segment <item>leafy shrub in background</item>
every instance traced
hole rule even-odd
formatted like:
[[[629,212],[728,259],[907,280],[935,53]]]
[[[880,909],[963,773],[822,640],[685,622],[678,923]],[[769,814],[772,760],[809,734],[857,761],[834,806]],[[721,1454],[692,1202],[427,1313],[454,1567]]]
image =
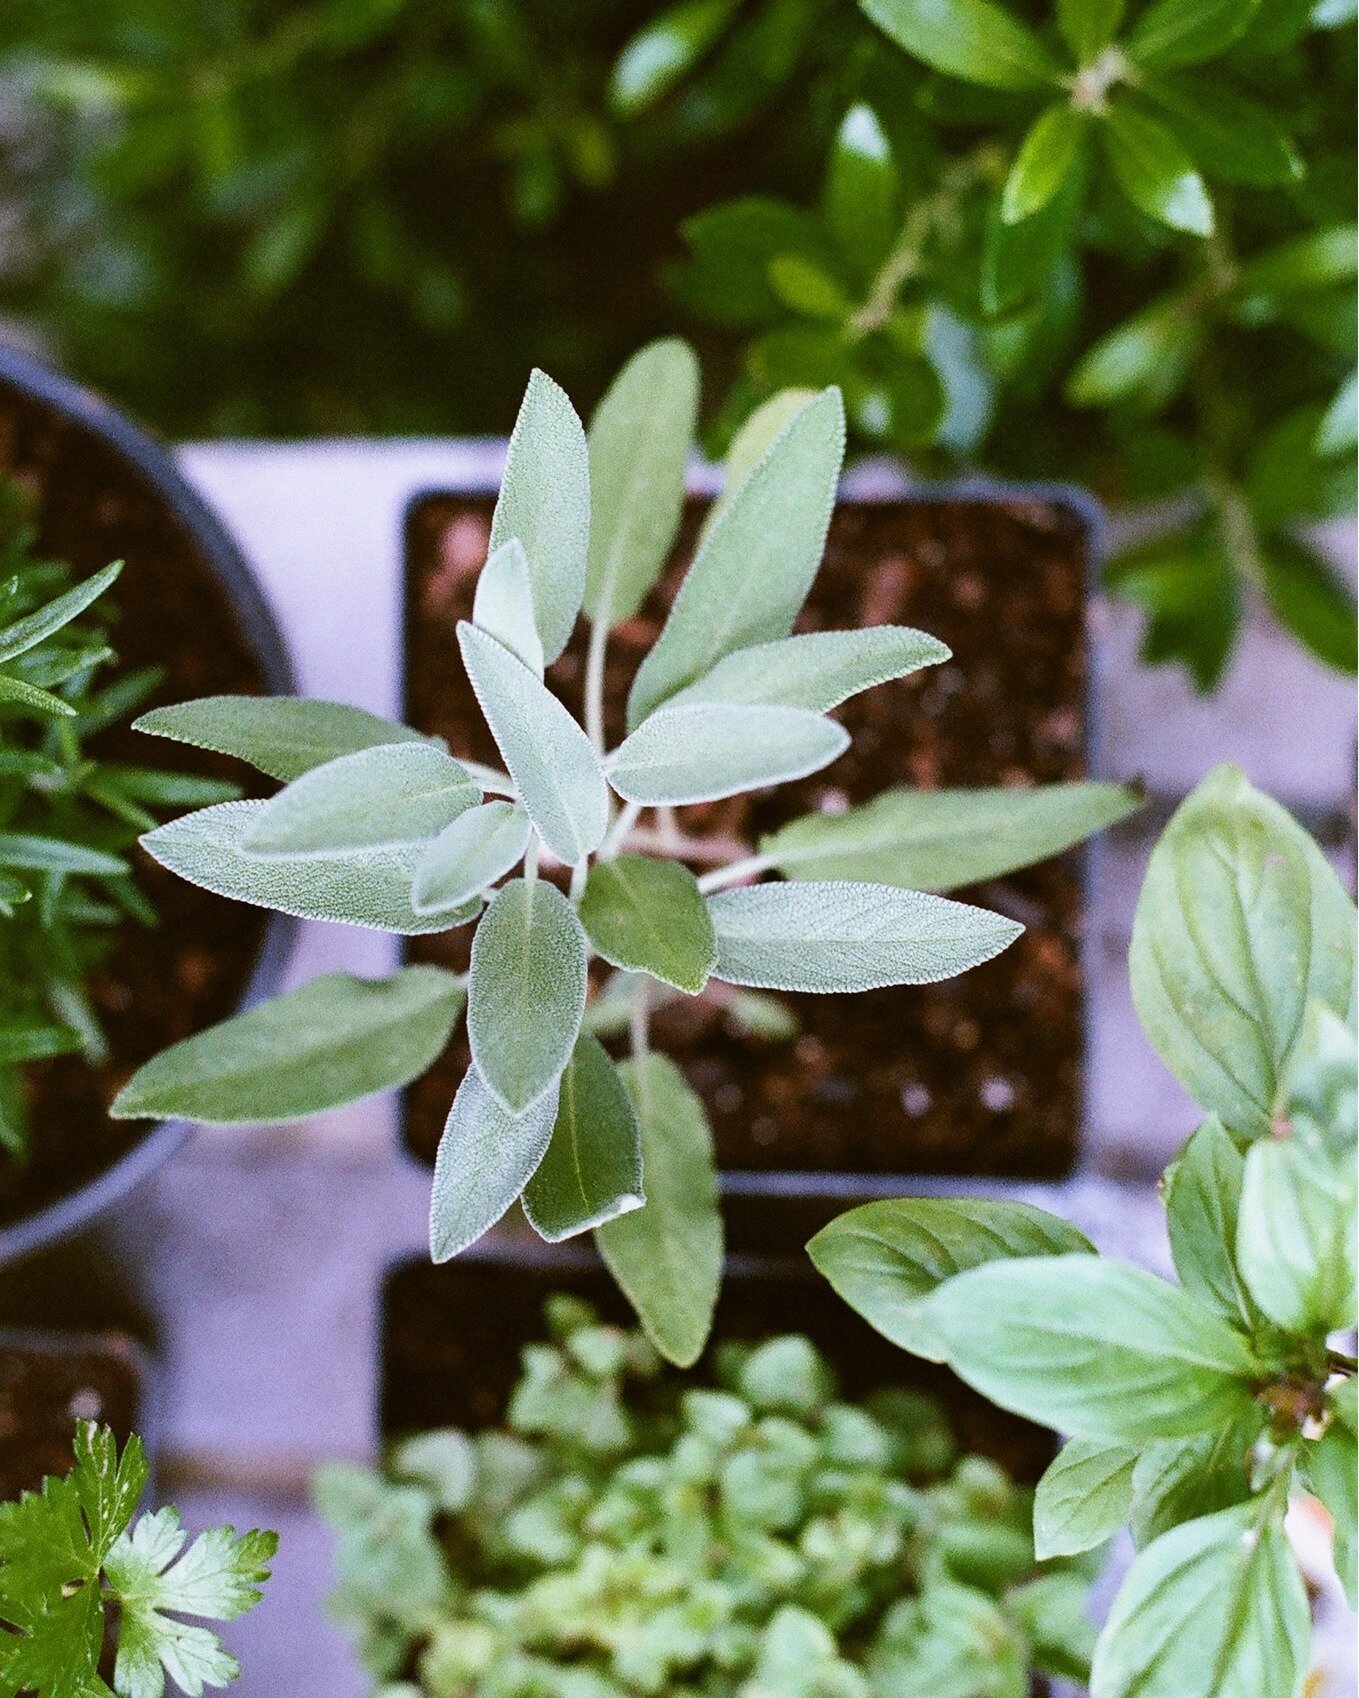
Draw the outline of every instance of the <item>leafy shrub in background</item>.
[[[470,1245],[520,1198],[531,1225],[551,1242],[589,1231],[663,1355],[688,1364],[701,1352],[720,1281],[722,1238],[710,1131],[701,1104],[670,1060],[649,1050],[648,1013],[655,995],[702,995],[710,978],[745,990],[841,993],[948,978],[999,953],[1022,929],[1012,920],[935,895],[1052,855],[1132,810],[1136,797],[1115,784],[1067,784],[1015,792],[887,792],[869,807],[800,821],[698,878],[687,866],[705,847],[683,830],[683,808],[811,774],[837,758],[850,739],[829,713],[851,694],[949,658],[943,644],[906,627],[790,635],[820,561],[844,450],[842,398],[832,389],[754,420],[661,632],[631,683],[625,740],[606,748],[603,680],[610,629],[635,613],[663,569],[677,530],[697,397],[696,361],[682,342],[645,348],[619,375],[586,434],[562,390],[535,372],[512,439],[471,621],[458,625],[461,656],[507,770],[464,763],[409,729],[333,703],[217,697],[150,712],[141,729],[242,757],[285,784],[274,797],[191,813],[141,840],[160,863],[218,894],[287,912],[413,935],[474,926],[469,974],[415,965],[377,983],[331,974],[173,1047],[141,1068],[116,1100],[114,1114],[227,1122],[292,1119],[409,1082],[440,1054],[466,1002],[472,1065],[457,1092],[437,1156],[430,1220],[432,1254],[443,1261]],[[583,611],[590,624],[582,728],[543,681]],[[632,1054],[616,1067],[591,1028],[621,1002]],[[590,959],[613,969],[587,1022]]]
[[[878,1203],[847,1213],[811,1241],[812,1258],[851,1305],[907,1351],[944,1362],[995,1402],[1073,1435],[1038,1486],[1034,1534],[1043,1557],[1093,1550],[1129,1521],[1138,1550],[1093,1655],[1092,1698],[1293,1698],[1303,1690],[1310,1636],[1308,1598],[1282,1524],[1292,1496],[1312,1492],[1333,1517],[1335,1562],[1352,1606],[1356,1580],[1356,1290],[1356,1172],[1355,909],[1323,855],[1287,814],[1227,766],[1214,772],[1179,809],[1153,854],[1137,910],[1131,956],[1133,996],[1149,1039],[1207,1116],[1165,1176],[1163,1194],[1178,1285],[1096,1255],[1064,1222],[1014,1204],[933,1200]]]
[[[37,557],[20,491],[0,483],[0,1153],[0,1159],[23,1160],[29,1147],[22,1071],[26,1062],[78,1050],[92,1063],[105,1059],[106,1044],[84,990],[88,975],[105,955],[120,923],[155,924],[155,916],[132,876],[126,853],[155,821],[154,809],[205,804],[238,794],[230,785],[91,758],[86,745],[101,730],[127,716],[158,681],[155,672],[129,673],[106,682],[113,612],[104,598],[121,570],[116,564],[76,585],[67,566]]]
[[[546,1305],[552,1342],[527,1346],[505,1428],[468,1436],[452,1430],[415,1435],[393,1444],[382,1471],[332,1464],[317,1475],[314,1495],[340,1536],[332,1613],[354,1636],[383,1698],[620,1698],[682,1692],[774,1698],[916,1698],[923,1692],[1027,1698],[1035,1671],[1084,1678],[1094,1633],[1084,1613],[1090,1568],[1083,1558],[1036,1562],[1029,1528],[1032,1496],[983,1458],[955,1459],[948,1424],[928,1398],[892,1390],[860,1407],[838,1400],[832,1372],[804,1337],[717,1347],[715,1389],[667,1375],[643,1337],[600,1324],[586,1305],[560,1296]]]

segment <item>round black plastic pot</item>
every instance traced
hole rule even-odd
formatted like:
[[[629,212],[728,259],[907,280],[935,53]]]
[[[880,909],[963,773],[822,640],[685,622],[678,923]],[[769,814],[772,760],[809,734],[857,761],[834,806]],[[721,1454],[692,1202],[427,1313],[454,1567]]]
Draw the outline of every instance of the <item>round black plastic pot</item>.
[[[267,692],[286,695],[295,689],[293,669],[276,621],[249,567],[226,530],[179,471],[168,451],[106,402],[22,351],[0,346],[0,407],[39,426],[49,422],[93,462],[116,463],[118,475],[143,509],[151,511],[180,542],[227,609],[235,630],[233,637],[248,653]],[[103,1169],[64,1192],[0,1224],[0,1267],[79,1229],[164,1162],[188,1134],[189,1124],[175,1121],[150,1126]],[[296,927],[288,917],[273,915],[264,929],[240,1007],[270,994],[279,985]],[[0,442],[0,468],[9,464],[8,445]],[[167,647],[174,637],[169,618],[163,638]],[[82,1065],[76,1058],[62,1065]]]

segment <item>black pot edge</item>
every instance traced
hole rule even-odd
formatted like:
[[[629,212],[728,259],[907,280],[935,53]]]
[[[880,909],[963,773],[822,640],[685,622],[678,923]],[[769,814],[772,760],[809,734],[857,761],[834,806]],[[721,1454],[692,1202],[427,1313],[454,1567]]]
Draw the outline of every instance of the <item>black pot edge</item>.
[[[209,568],[223,587],[272,694],[295,694],[297,677],[275,616],[237,544],[208,505],[177,468],[168,449],[100,397],[24,351],[0,343],[0,386],[21,391],[84,431],[101,439],[133,466],[190,534]],[[83,1186],[0,1229],[0,1268],[77,1231],[161,1165],[189,1135],[191,1121],[157,1122],[133,1148]],[[243,1010],[278,989],[298,928],[292,917],[272,913],[260,951],[239,1006]]]

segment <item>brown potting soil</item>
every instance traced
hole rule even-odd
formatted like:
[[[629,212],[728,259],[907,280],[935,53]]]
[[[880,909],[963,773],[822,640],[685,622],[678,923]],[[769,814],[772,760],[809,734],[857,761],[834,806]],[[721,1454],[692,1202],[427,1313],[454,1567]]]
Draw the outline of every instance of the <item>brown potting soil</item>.
[[[126,564],[111,597],[119,615],[111,637],[119,662],[105,677],[156,665],[163,679],[144,707],[214,693],[259,693],[265,678],[225,593],[186,529],[163,507],[148,485],[110,449],[60,419],[40,403],[0,388],[0,474],[14,476],[34,499],[40,551],[69,563],[81,577],[119,558]],[[152,1054],[230,1013],[249,979],[266,923],[265,913],[216,898],[162,869],[136,851],[137,880],[160,917],[155,929],[127,922],[86,989],[111,1047],[108,1064],[93,1069],[77,1056],[32,1066],[27,1072],[33,1133],[32,1157],[23,1168],[0,1156],[0,1224],[20,1218],[87,1182],[118,1159],[148,1131],[145,1123],[111,1122],[105,1109],[132,1072]],[[240,764],[133,732],[126,723],[103,734],[91,748],[108,759],[227,778],[249,785],[249,774]]]
[[[78,1421],[89,1420],[112,1427],[121,1446],[136,1426],[141,1378],[141,1360],[136,1347],[118,1333],[99,1337],[0,1337],[0,1502],[16,1498],[24,1490],[38,1490],[45,1474],[66,1475],[73,1463],[72,1443]]]
[[[751,1038],[736,1030],[716,984],[700,999],[672,1001],[654,1014],[654,1042],[678,1060],[708,1106],[721,1166],[728,1170],[847,1171],[869,1175],[952,1173],[1055,1179],[1068,1170],[1076,1154],[1081,1102],[1082,1002],[1078,954],[1083,885],[1077,856],[1066,856],[960,896],[1006,911],[1027,926],[1018,942],[992,962],[943,984],[840,997],[788,996],[801,1031],[792,1041]],[[1059,500],[1017,495],[997,499],[935,498],[840,505],[832,522],[825,558],[798,630],[899,623],[923,628],[951,646],[952,662],[869,691],[836,710],[853,742],[837,763],[799,783],[678,812],[684,834],[735,848],[804,813],[862,804],[888,787],[1027,786],[1084,776],[1087,535],[1082,517]],[[500,764],[460,661],[454,625],[470,615],[476,574],[486,555],[492,500],[434,495],[415,505],[407,528],[406,718],[468,758]],[[626,694],[636,667],[657,634],[691,553],[703,503],[693,502],[668,570],[640,613],[613,633],[608,654],[606,717],[611,745],[622,736]],[[406,1136],[414,1154],[431,1163],[468,1052],[462,1028],[437,1065],[407,1092]],[[547,677],[574,712],[581,708],[584,633],[581,629]],[[413,941],[411,957],[464,970],[470,937],[466,929]]]

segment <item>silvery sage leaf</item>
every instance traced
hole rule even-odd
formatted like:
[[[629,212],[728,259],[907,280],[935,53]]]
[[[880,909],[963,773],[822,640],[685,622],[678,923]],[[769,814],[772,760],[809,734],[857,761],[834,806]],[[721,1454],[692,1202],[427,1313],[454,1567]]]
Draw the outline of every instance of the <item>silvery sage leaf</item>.
[[[571,1055],[580,1028],[586,994],[586,940],[575,909],[554,886],[542,880],[516,879],[499,888],[476,930],[471,951],[468,1026],[473,1061],[485,1084],[509,1115],[520,1115],[557,1083]]]
[[[723,460],[721,493],[708,510],[701,528],[700,540],[707,535],[774,442],[795,416],[818,395],[815,389],[791,387],[779,391],[752,412],[735,436]]]
[[[928,1328],[924,1300],[942,1282],[967,1269],[998,1259],[1050,1254],[1093,1252],[1093,1245],[1076,1227],[1056,1216],[1023,1203],[982,1199],[924,1199],[891,1200],[863,1205],[838,1217],[814,1236],[806,1248],[813,1263],[847,1304],[892,1342],[918,1356],[941,1362],[946,1352]]]
[[[590,500],[588,449],[583,428],[566,393],[541,370],[533,371],[509,442],[501,490],[493,516],[489,546],[492,553],[514,537],[522,543],[528,563],[536,624],[547,663],[554,661],[566,646],[582,602],[589,544]]]
[[[855,992],[891,985],[932,983],[958,974],[997,955],[1024,930],[1019,924],[989,911],[939,897],[879,884],[829,881],[788,884],[776,882],[720,892],[707,898],[718,944],[717,978],[755,988],[811,992]]]
[[[1074,1435],[1136,1444],[1213,1429],[1247,1413],[1253,1405],[1252,1385],[1261,1368],[1247,1342],[1214,1313],[1175,1286],[1139,1268],[1098,1257],[1061,1255],[986,1263],[945,1282],[926,1300],[926,1321],[945,1346],[947,1361],[964,1380],[1002,1407]]]
[[[1354,1326],[1356,1318],[1356,1187],[1353,1152],[1333,1156],[1323,1148],[1295,1138],[1261,1140],[1246,1151],[1235,1244],[1237,1267],[1251,1297],[1265,1315],[1288,1334],[1323,1338],[1332,1331]]]
[[[302,859],[254,854],[242,839],[265,802],[243,801],[217,805],[181,817],[144,835],[139,841],[154,860],[191,882],[220,895],[303,918],[348,923],[410,936],[446,930],[466,922],[479,911],[479,901],[448,913],[421,916],[412,909],[410,897],[413,876],[423,845],[416,842]]]
[[[658,639],[637,672],[628,701],[628,727],[635,728],[665,700],[705,675],[728,653],[788,635],[810,587],[822,555],[844,452],[844,409],[839,390],[826,389],[793,416],[704,536]]]
[[[1039,1561],[1078,1554],[1101,1545],[1128,1522],[1133,1498],[1133,1471],[1140,1453],[1135,1447],[1106,1441],[1070,1438],[1039,1480],[1034,1501],[1034,1553]]]
[[[703,703],[663,708],[644,721],[607,760],[608,781],[624,799],[646,805],[680,805],[714,800],[805,776],[834,761],[849,744],[849,734],[836,722],[802,708]]]
[[[550,1089],[519,1117],[509,1115],[474,1067],[467,1070],[456,1094],[437,1153],[431,1196],[429,1231],[432,1261],[440,1264],[459,1254],[496,1223],[520,1194],[548,1149],[556,1110],[556,1089]]]
[[[1294,1698],[1302,1691],[1311,1634],[1310,1614],[1305,1588],[1280,1518],[1257,1500],[1188,1522],[1156,1538],[1134,1561],[1116,1597],[1096,1649],[1091,1678],[1091,1698],[1261,1698],[1265,1694]]]
[[[710,673],[671,699],[670,707],[701,701],[796,707],[824,713],[859,692],[951,658],[949,648],[926,634],[907,627],[883,626],[864,630],[815,632],[789,637],[728,654]]]
[[[140,1068],[115,1099],[110,1111],[114,1119],[183,1117],[207,1124],[267,1123],[297,1119],[410,1083],[430,1066],[445,1046],[465,999],[457,977],[433,966],[415,964],[384,979],[370,981],[339,973],[319,976],[298,989],[265,1002],[166,1049]]]
[[[1140,803],[1136,791],[1126,786],[1093,781],[1019,789],[1007,788],[934,791],[888,790],[867,804],[838,815],[814,813],[761,838],[759,848],[786,877],[863,879],[927,891],[946,891],[993,879],[1061,852],[1132,813]]]
[[[527,815],[520,805],[497,799],[460,813],[433,841],[425,845],[413,877],[412,906],[416,913],[431,914],[457,908],[501,878],[523,859],[533,828]]]
[[[433,743],[403,742],[378,746],[340,757],[302,775],[262,805],[242,838],[242,846],[258,856],[304,858],[426,840],[480,801],[481,793],[463,766]]]
[[[544,656],[542,642],[535,624],[533,597],[527,557],[518,538],[511,538],[488,557],[477,579],[473,609],[473,622],[478,628],[499,641],[540,679],[544,674]]]
[[[616,1068],[596,1038],[582,1032],[560,1083],[556,1117],[548,1150],[525,1189],[522,1201],[525,1214],[535,1231],[548,1242],[560,1242],[641,1207],[644,1202],[640,1130],[629,1096]]]
[[[580,919],[596,951],[615,967],[648,974],[693,996],[702,990],[716,961],[716,947],[711,920],[693,873],[678,863],[623,853],[612,860],[598,862],[592,867],[580,907]]]
[[[1162,1193],[1176,1273],[1185,1289],[1216,1308],[1227,1320],[1249,1327],[1253,1320],[1251,1305],[1235,1263],[1238,1210],[1244,1174],[1243,1156],[1215,1114],[1204,1121],[1164,1176]]]
[[[287,697],[211,696],[151,710],[133,721],[136,730],[242,759],[273,778],[287,782],[340,756],[377,745],[428,741],[414,730],[347,704]]]
[[[607,828],[609,801],[603,770],[589,740],[564,707],[526,666],[492,637],[465,622],[458,623],[458,638],[465,666],[489,726],[528,813],[547,847],[560,860],[573,866],[599,847]]]
[[[702,1104],[670,1059],[655,1053],[620,1064],[619,1071],[634,1107],[640,1130],[646,1193],[646,1207],[617,1217],[595,1230],[595,1243],[614,1278],[636,1311],[649,1338],[667,1360],[682,1368],[694,1365],[707,1341],[721,1281],[723,1237],[712,1136]]]
[[[685,472],[695,430],[699,374],[693,351],[682,340],[668,339],[652,343],[633,356],[614,380],[590,422],[588,440],[591,511],[590,542],[584,601],[585,610],[592,621],[611,627],[635,614],[663,569],[677,531],[683,501]]]

